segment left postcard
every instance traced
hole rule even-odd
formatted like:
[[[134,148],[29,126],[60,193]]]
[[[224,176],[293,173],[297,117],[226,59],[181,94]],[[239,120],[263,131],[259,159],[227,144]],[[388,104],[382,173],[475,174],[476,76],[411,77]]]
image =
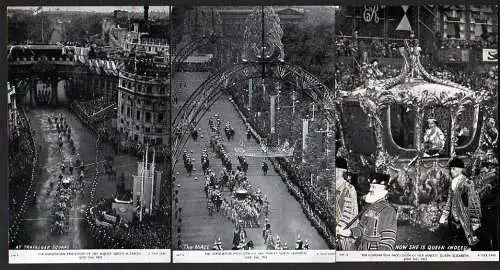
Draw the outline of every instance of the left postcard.
[[[169,179],[168,130],[170,126],[170,86],[168,68],[170,47],[168,43],[170,7],[107,7],[8,7],[8,124],[9,146],[8,156],[9,212],[9,264],[56,263],[169,263],[171,259],[171,187]]]

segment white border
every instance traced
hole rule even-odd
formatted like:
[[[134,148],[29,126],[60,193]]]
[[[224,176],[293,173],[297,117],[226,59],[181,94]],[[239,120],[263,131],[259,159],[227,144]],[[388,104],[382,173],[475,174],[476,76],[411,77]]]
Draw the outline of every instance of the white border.
[[[208,250],[206,251],[181,251],[173,250],[173,263],[335,263],[335,250],[262,250],[240,251],[229,250],[219,251]]]
[[[9,264],[45,264],[76,263],[171,263],[171,249],[83,249],[81,250],[9,250]]]
[[[499,251],[364,251],[366,252],[358,251],[336,251],[336,261],[339,262],[422,262],[426,261],[430,262],[437,261],[449,262],[484,261],[499,261]]]

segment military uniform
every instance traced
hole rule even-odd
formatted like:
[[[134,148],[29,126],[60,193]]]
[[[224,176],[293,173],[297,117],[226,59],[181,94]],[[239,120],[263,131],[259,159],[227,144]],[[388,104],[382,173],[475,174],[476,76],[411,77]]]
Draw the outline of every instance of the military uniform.
[[[358,250],[385,251],[394,250],[396,241],[397,225],[397,217],[395,209],[389,203],[386,199],[382,199],[366,207],[368,207],[361,216],[359,223],[356,227],[352,228],[351,227],[352,237],[359,241]]]
[[[463,175],[460,175],[452,180],[457,182],[455,189],[453,190],[451,185],[450,185],[448,198],[442,216],[450,219],[449,225],[453,235],[459,243],[454,244],[467,244],[472,246],[477,243],[477,239],[474,239],[474,231],[473,227],[480,227],[481,212],[480,199],[478,194],[474,187],[474,183]],[[460,239],[462,230],[467,241],[460,241]]]
[[[338,222],[338,227],[345,228],[349,222],[357,216],[358,212],[357,197],[355,189],[350,183],[346,182],[339,190],[336,190],[336,219]],[[354,250],[354,243],[353,239],[343,237],[339,239],[339,249],[346,250]],[[357,222],[351,225],[356,227]]]
[[[340,182],[339,179],[336,179],[335,192],[335,218],[337,222],[337,226],[343,229],[347,229],[348,224],[351,226],[357,226],[357,220],[350,224],[349,223],[357,217],[358,213],[357,194],[354,186],[345,180]],[[338,245],[337,249],[342,250],[355,250],[355,243],[353,239],[339,236],[338,239]],[[341,157],[337,157],[335,161],[336,168],[339,169],[345,170],[343,173],[340,171],[338,172],[344,175],[339,177],[346,178],[346,172],[348,168],[347,161]]]

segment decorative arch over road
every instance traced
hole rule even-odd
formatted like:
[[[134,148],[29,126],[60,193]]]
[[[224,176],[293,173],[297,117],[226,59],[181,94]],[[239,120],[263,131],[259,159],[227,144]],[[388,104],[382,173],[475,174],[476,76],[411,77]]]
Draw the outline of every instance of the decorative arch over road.
[[[271,78],[276,80],[285,81],[289,83],[318,104],[318,108],[325,116],[329,124],[335,124],[340,122],[338,113],[339,109],[339,99],[334,91],[329,88],[314,76],[302,68],[292,64],[280,61],[262,61],[258,62],[241,62],[210,77],[195,90],[178,112],[172,122],[172,131],[176,133],[180,132],[180,139],[176,135],[172,140],[172,145],[173,164],[174,166],[189,138],[191,124],[197,125],[202,117],[215,102],[224,94],[229,94],[228,90],[238,83],[253,78]]]

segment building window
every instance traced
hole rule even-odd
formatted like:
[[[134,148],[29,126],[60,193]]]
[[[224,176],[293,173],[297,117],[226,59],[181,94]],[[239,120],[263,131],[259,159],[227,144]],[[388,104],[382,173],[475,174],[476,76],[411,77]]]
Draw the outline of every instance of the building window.
[[[124,114],[124,106],[122,103],[121,108],[121,114]]]
[[[136,125],[136,130],[139,131],[139,127],[140,126]]]
[[[148,127],[146,127],[145,130],[146,133],[150,133],[151,131],[152,130]]]
[[[136,141],[137,142],[139,138],[137,134],[135,135],[134,136],[134,141]]]
[[[127,117],[130,117],[130,107],[127,107]]]
[[[163,144],[163,142],[162,138],[157,138],[156,140],[156,144],[159,145]]]
[[[145,136],[144,137],[144,143],[149,143],[149,137]]]
[[[140,111],[138,110],[136,114],[136,119],[139,120],[140,120]]]
[[[163,113],[158,113],[158,122],[162,122],[163,120]]]
[[[156,128],[156,133],[160,133],[160,134],[164,131],[160,128]]]
[[[120,121],[123,125],[124,121],[121,117]]]
[[[150,94],[152,93],[152,88],[153,87],[149,86],[147,88],[147,93]]]
[[[151,121],[151,112],[146,112],[146,122],[150,123]]]

